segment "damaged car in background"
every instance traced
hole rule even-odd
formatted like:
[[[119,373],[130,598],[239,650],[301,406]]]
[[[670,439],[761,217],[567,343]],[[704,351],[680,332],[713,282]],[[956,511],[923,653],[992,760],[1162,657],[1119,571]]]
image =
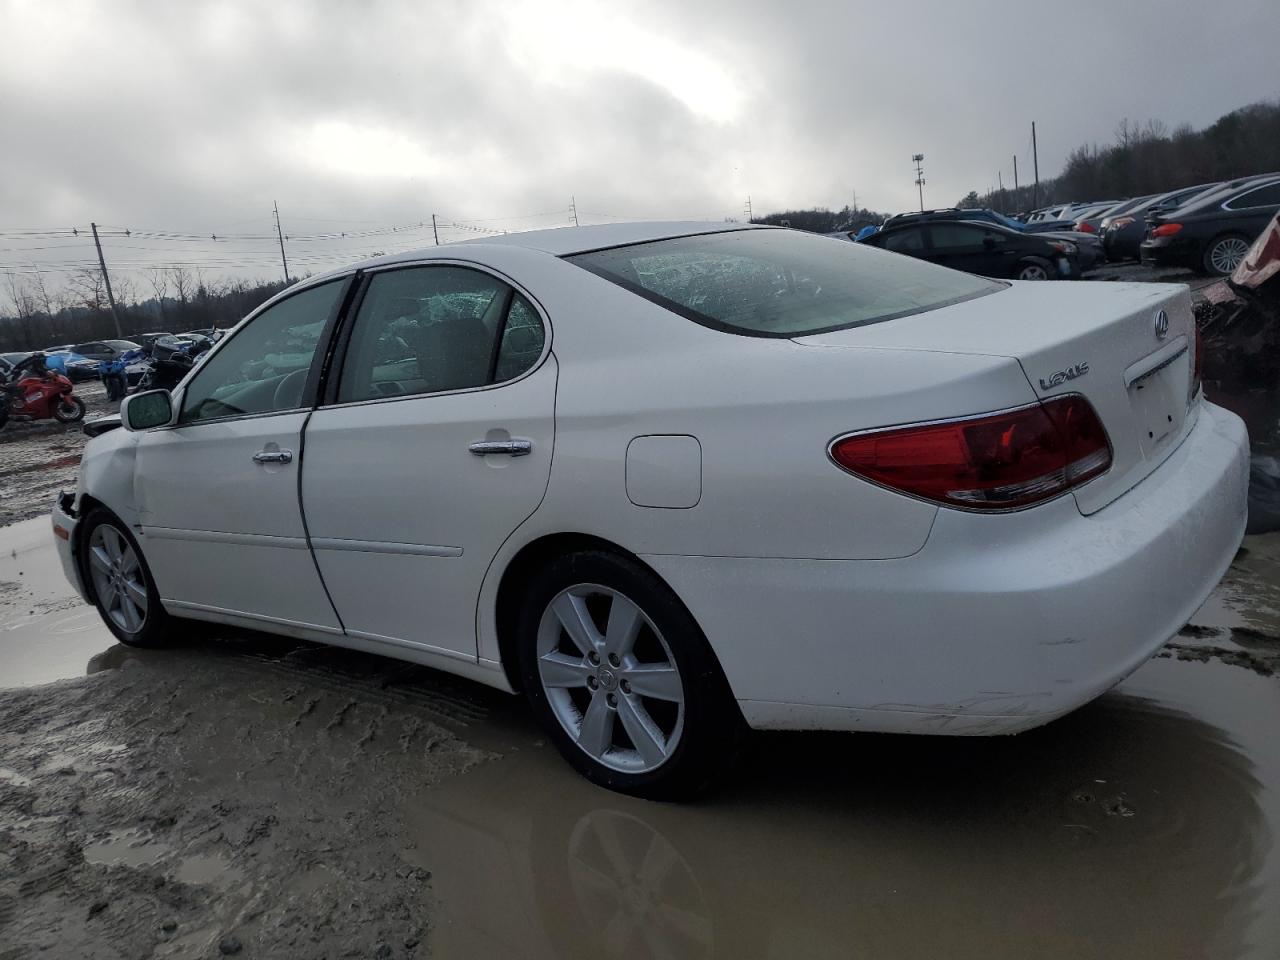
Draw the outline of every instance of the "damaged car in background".
[[[524,695],[569,763],[597,784],[646,797],[684,797],[732,764],[746,729],[824,729],[972,735],[1016,733],[1060,717],[1112,688],[1182,627],[1224,573],[1243,537],[1249,444],[1240,418],[1204,400],[1192,306],[1185,286],[1000,282],[878,249],[783,229],[720,224],[631,223],[516,234],[376,259],[296,284],[248,316],[174,389],[127,397],[118,428],[87,443],[76,489],[56,500],[52,527],[67,575],[122,643],[157,647],[180,634],[184,618],[244,626],[411,660]]]

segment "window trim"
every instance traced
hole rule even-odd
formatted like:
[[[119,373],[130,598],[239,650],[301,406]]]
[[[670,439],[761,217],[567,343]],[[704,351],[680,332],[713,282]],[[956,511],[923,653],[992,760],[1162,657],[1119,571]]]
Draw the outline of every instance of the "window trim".
[[[238,414],[194,420],[182,420],[183,407],[186,397],[186,384],[175,397],[177,414],[175,422],[155,429],[179,429],[287,414],[314,409],[318,395],[315,390],[319,375],[319,365],[328,351],[326,344],[332,340],[335,326],[349,305],[354,280],[358,279],[359,271],[355,270],[350,273],[324,277],[300,287],[290,287],[270,299],[248,314],[208,351],[206,363],[262,314],[289,299],[331,283],[340,283],[339,294],[321,329],[304,386],[301,404],[287,409]]]
[[[361,281],[334,337],[335,343],[325,367],[316,409],[334,409],[376,404],[421,400],[493,390],[519,383],[531,376],[545,364],[552,348],[553,330],[546,308],[528,289],[502,271],[486,264],[454,258],[432,257],[406,262],[402,261],[361,271]],[[438,266],[449,266],[471,269],[491,276],[507,286],[512,292],[503,311],[502,329],[497,330],[494,351],[490,368],[492,376],[508,314],[516,293],[522,296],[533,306],[544,329],[543,348],[537,360],[519,376],[502,382],[450,390],[343,401],[338,400],[338,389],[355,324],[368,289],[375,275],[403,270]]]
[[[1225,211],[1233,213],[1240,213],[1248,211],[1273,207],[1278,204],[1271,202],[1240,207],[1227,206],[1235,201],[1242,200],[1259,191],[1280,186],[1280,179],[1254,185],[1223,201],[1220,208]]]

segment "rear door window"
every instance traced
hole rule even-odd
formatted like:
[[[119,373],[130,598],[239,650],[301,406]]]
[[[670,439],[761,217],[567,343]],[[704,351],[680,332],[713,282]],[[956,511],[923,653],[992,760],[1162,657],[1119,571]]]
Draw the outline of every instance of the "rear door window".
[[[668,239],[573,255],[566,259],[638,295],[698,323],[727,332],[761,337],[798,337],[893,319],[998,292],[1006,285],[908,257],[894,257],[872,247],[786,229],[750,229]]]
[[[903,229],[894,231],[885,235],[881,246],[887,250],[906,253],[924,251],[924,234],[922,228],[917,227],[910,229]]]
[[[1280,205],[1280,181],[1247,192],[1227,202],[1223,205],[1229,209],[1237,210]]]

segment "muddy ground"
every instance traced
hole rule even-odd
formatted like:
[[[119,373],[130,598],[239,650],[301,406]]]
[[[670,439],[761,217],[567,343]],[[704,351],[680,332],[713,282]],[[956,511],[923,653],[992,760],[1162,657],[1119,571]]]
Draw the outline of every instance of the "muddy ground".
[[[1115,691],[1048,727],[1012,738],[976,739],[809,734],[757,735],[744,762],[722,789],[693,805],[648,804],[596,789],[577,777],[548,745],[519,699],[398,661],[239,631],[192,626],[175,648],[145,652],[119,646],[63,581],[44,514],[52,494],[71,477],[81,434],[45,424],[0,433],[0,959],[186,957],[704,958],[885,957],[1279,957],[1280,940],[1280,533],[1248,538],[1225,580],[1177,638]],[[81,392],[101,411],[106,399],[93,386]]]

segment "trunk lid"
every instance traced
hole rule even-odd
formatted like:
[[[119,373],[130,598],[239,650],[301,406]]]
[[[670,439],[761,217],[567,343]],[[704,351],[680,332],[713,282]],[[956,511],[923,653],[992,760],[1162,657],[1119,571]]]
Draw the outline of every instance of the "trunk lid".
[[[1028,282],[1011,284],[1006,290],[953,306],[867,326],[797,339],[797,343],[811,347],[856,346],[1009,357],[1018,361],[1034,393],[1041,398],[1076,392],[1088,398],[1103,422],[1112,446],[1112,469],[1073,491],[1081,511],[1087,515],[1101,509],[1149,475],[1179,444],[1192,425],[1190,389],[1195,345],[1195,327],[1188,288],[1182,285],[1137,283]],[[939,419],[955,412],[940,410]],[[1157,323],[1162,312],[1168,326]]]

